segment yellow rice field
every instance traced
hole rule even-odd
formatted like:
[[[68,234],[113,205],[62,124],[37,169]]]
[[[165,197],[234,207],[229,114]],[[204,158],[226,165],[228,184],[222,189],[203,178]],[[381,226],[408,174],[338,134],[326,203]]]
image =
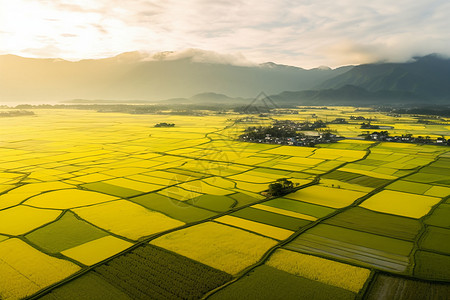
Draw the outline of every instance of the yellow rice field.
[[[312,216],[295,212],[294,212],[287,210],[269,206],[261,204],[255,204],[250,207],[254,208],[271,212],[296,218],[313,221],[317,220],[317,218]]]
[[[86,243],[63,251],[61,253],[66,256],[78,261],[84,264],[89,266],[95,264],[128,248],[132,246],[133,244],[117,238],[112,236],[107,236]]]
[[[298,200],[306,202],[330,207],[335,208],[341,208],[347,206],[351,204],[357,199],[361,197],[366,194],[363,192],[355,191],[338,188],[333,188],[322,186],[317,185],[302,189],[284,197],[291,199]]]
[[[22,205],[21,205],[0,211],[0,233],[12,235],[19,235],[24,234],[36,228],[53,221],[62,213],[62,211],[54,210],[40,209]]]
[[[266,264],[268,265],[295,275],[303,277],[349,290],[353,292],[358,293],[370,275],[370,270],[349,265],[331,260],[287,250],[279,249],[272,255]]]
[[[20,299],[31,295],[41,289],[61,280],[78,271],[80,267],[68,261],[52,257],[42,253],[17,238],[12,238],[0,243],[0,299]]]
[[[428,213],[432,206],[436,205],[441,199],[439,198],[394,191],[384,190],[378,193],[364,201],[360,206],[372,210],[391,214],[415,218],[420,218]]]
[[[215,219],[215,221],[244,229],[275,239],[279,240],[283,240],[287,238],[295,232],[281,228],[269,225],[240,218],[228,215]]]
[[[79,207],[101,203],[115,200],[118,198],[100,193],[75,189],[65,189],[63,190],[53,191],[36,196],[31,198],[24,203],[34,207],[44,208],[65,209]]]
[[[125,200],[120,200],[72,210],[82,218],[106,230],[133,240],[137,240],[141,237],[146,236],[183,225],[184,223],[166,216],[158,212],[150,211],[138,205]]]
[[[226,272],[233,275],[238,273],[247,267],[258,261],[265,252],[276,244],[275,240],[263,237],[241,230],[228,226],[212,222],[207,222],[171,233],[165,235],[152,241],[150,243],[185,256]]]

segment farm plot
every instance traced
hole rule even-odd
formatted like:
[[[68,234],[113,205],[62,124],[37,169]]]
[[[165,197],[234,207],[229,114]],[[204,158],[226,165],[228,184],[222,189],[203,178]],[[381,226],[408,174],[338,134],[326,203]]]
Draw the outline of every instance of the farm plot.
[[[128,295],[131,299],[142,299],[146,298],[157,299],[197,299],[210,290],[230,280],[231,276],[224,272],[212,268],[187,258],[157,247],[148,245],[138,248],[127,254],[114,259],[107,264],[95,268],[94,273],[105,280],[112,285],[118,287]]]
[[[188,223],[194,222],[202,220],[215,216],[217,213],[197,207],[191,205],[186,202],[178,201],[174,199],[166,197],[156,193],[153,193],[135,197],[129,199],[133,202],[143,206],[151,210],[160,212],[172,218],[179,220],[183,222]]]
[[[31,198],[24,203],[30,206],[41,208],[62,209],[66,209],[85,206],[106,202],[118,199],[115,197],[95,192],[90,191],[86,191],[75,189],[65,189],[63,190],[53,191],[42,194]]]
[[[132,246],[133,244],[112,236],[106,236],[101,238],[93,240],[77,246],[65,250],[60,253],[64,255],[80,262],[84,264],[89,266],[95,264],[120,252]]]
[[[195,180],[195,181],[186,182],[179,185],[178,186],[186,190],[194,192],[207,194],[210,195],[221,195],[219,196],[228,195],[234,192],[232,192],[232,191],[217,187],[208,184],[203,181],[199,180]]]
[[[85,299],[101,299],[128,300],[133,299],[127,294],[118,288],[114,286],[98,275],[94,272],[90,272],[53,290],[49,293],[38,299],[47,300],[60,300]]]
[[[446,229],[432,226],[428,226],[424,235],[421,239],[419,246],[422,249],[448,255],[450,255],[450,229]]]
[[[442,204],[441,204],[434,210],[432,214],[426,217],[425,216],[424,222],[429,225],[439,226],[441,227],[450,228],[450,205],[445,203],[444,203]]]
[[[237,201],[227,196],[213,195],[207,194],[185,201],[185,202],[194,206],[195,206],[213,211],[219,212],[223,212],[227,211],[232,208],[237,204]]]
[[[266,210],[262,210],[250,207],[248,207],[232,213],[232,216],[238,217],[252,221],[286,229],[289,230],[295,231],[304,226],[310,223],[310,221],[281,214],[272,212]]]
[[[142,194],[143,194],[143,192],[110,184],[103,182],[92,182],[94,183],[89,183],[81,185],[82,188],[96,192],[97,192],[118,197],[125,198],[136,196]]]
[[[362,192],[348,190],[337,188],[332,188],[321,186],[316,185],[314,186],[308,187],[287,195],[285,197],[289,199],[298,200],[314,204],[335,208],[341,208],[347,206],[351,204],[357,199],[366,194]]]
[[[356,173],[336,170],[332,172],[324,175],[322,178],[336,180],[371,188],[377,188],[386,184],[392,180],[386,179],[373,177]]]
[[[347,228],[379,235],[405,240],[414,241],[422,227],[420,222],[416,219],[390,215],[373,211],[359,207],[354,207],[338,214],[329,219],[325,220],[323,223]]]
[[[266,264],[286,272],[330,285],[345,289],[357,293],[360,291],[370,274],[370,270],[353,266],[330,260],[310,255],[303,254],[283,249],[278,249],[269,259]]]
[[[418,219],[427,214],[433,206],[440,202],[440,198],[419,195],[400,192],[387,190],[384,190],[378,193],[364,201],[360,206],[372,210],[391,214],[409,217]]]
[[[297,276],[291,274],[266,265],[263,265],[253,270],[246,276],[214,294],[209,298],[214,300],[241,299],[311,299],[326,300],[330,299],[343,300],[347,300],[354,299],[356,295],[350,291],[305,278]]]
[[[413,248],[413,243],[373,234],[365,233],[354,230],[324,224],[320,224],[305,232],[284,247],[290,250],[299,251],[314,254],[318,254],[339,259],[360,265],[372,267],[392,272],[401,273],[407,272],[410,262],[409,256]]]
[[[3,299],[19,299],[31,295],[41,289],[46,287],[67,277],[81,269],[76,265],[67,261],[49,256],[38,251],[22,241],[15,238],[11,238],[0,243],[0,297]]]
[[[31,183],[16,187],[3,194],[0,195],[0,209],[2,209],[14,206],[23,202],[27,199],[31,197],[47,191],[56,190],[62,189],[73,188],[73,186],[65,183],[59,182],[49,182],[45,183]]]
[[[279,240],[283,240],[287,238],[295,232],[277,227],[264,224],[232,216],[226,215],[213,220],[214,221],[247,230],[253,232],[275,239]]]
[[[450,281],[450,256],[446,255],[439,254],[426,251],[417,251],[415,255],[415,261],[414,276],[422,279],[431,280],[435,280]]]
[[[0,234],[19,235],[24,234],[43,225],[51,222],[55,220],[63,212],[58,210],[54,210],[40,209],[22,205],[13,207],[0,211]]]
[[[151,211],[141,206],[125,200],[119,200],[82,208],[78,208],[73,210],[78,216],[99,227],[118,235],[134,240],[136,240],[144,236],[148,236],[156,233],[183,225],[184,223],[166,216],[158,212]]]
[[[432,185],[419,183],[405,181],[403,180],[399,180],[395,182],[394,182],[386,187],[385,189],[397,191],[401,192],[412,193],[422,195],[432,187]]]
[[[368,290],[367,299],[369,300],[384,299],[411,300],[423,300],[446,299],[450,293],[450,284],[416,280],[392,276],[390,275],[378,274]]]
[[[51,253],[57,253],[76,246],[108,235],[107,233],[93,226],[88,223],[77,218],[72,212],[68,211],[58,220],[38,229],[33,231],[25,236],[31,243]]]
[[[319,218],[326,216],[335,211],[334,209],[327,207],[313,204],[284,198],[279,198],[271,200],[262,203],[260,207],[259,205],[257,209],[261,209],[261,206],[267,206],[268,208],[264,209],[270,211],[269,208],[274,208],[292,212],[300,214],[298,217],[302,219],[314,221]]]
[[[228,226],[212,222],[208,222],[167,234],[152,241],[151,244],[164,248],[200,262],[233,275],[238,273],[247,267],[255,263],[267,250],[275,245],[277,241],[263,237],[238,229]]]

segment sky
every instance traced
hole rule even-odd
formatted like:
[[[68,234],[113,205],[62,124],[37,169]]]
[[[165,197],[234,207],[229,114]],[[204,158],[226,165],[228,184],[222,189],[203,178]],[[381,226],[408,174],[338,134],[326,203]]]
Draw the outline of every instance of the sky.
[[[344,65],[386,61],[401,62],[417,56],[435,53],[450,55],[450,0],[375,0],[371,1],[353,0],[245,0],[70,0],[0,0],[0,54],[14,54],[27,57],[46,58],[61,58],[71,60],[110,57],[123,52],[140,51],[153,54],[163,51],[174,51],[181,54],[202,55],[210,60],[236,64],[247,64],[271,62],[309,68],[324,66],[336,67]]]

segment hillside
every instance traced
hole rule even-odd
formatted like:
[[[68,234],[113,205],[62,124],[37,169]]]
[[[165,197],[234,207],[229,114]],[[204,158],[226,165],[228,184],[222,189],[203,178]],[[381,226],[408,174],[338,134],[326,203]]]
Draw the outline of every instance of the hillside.
[[[413,61],[405,63],[387,63],[359,65],[342,74],[328,80],[318,86],[319,89],[336,89],[341,88],[347,85],[354,85],[365,89],[369,92],[380,92],[387,91],[413,94],[414,96],[423,100],[439,100],[444,101],[450,99],[450,60],[434,54],[422,57],[415,57]]]
[[[310,70],[300,68],[269,63],[258,65],[235,65],[225,62],[200,62],[195,59],[196,52],[189,57],[167,60],[164,55],[155,56],[149,61],[145,55],[138,52],[129,52],[111,58],[84,60],[73,62],[57,59],[37,59],[8,55],[0,55],[0,102],[31,102],[62,101],[74,99],[140,100],[158,100],[189,97],[200,93],[211,92],[225,94],[231,97],[253,97],[262,91],[273,94],[288,90],[301,90],[311,88],[347,71],[350,67],[339,68],[335,70],[319,68]]]

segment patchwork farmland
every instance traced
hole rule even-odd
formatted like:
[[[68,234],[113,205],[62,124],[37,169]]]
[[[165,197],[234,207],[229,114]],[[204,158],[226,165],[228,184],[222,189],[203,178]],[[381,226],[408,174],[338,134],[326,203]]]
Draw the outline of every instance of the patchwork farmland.
[[[351,106],[326,109],[299,109],[297,114],[272,116],[278,119],[305,120],[313,115],[320,119],[342,117],[348,119],[348,124],[331,124],[329,129],[348,138],[335,143],[304,147],[238,142],[237,138],[246,127],[270,124],[268,117],[254,118],[254,124],[234,122],[243,115],[210,113],[206,116],[140,115],[61,109],[36,109],[34,115],[0,119],[0,295],[0,299],[201,299],[301,298],[309,299],[446,299],[450,292],[450,147],[443,146],[369,141],[356,139],[364,130],[349,117],[355,113],[376,119],[379,124],[393,127],[392,133],[449,137],[450,124],[418,124],[412,116],[393,117],[375,111],[357,112]],[[294,183],[295,191],[280,197],[269,197],[265,192],[269,184],[285,177]],[[161,122],[174,123],[174,127],[153,127]]]

